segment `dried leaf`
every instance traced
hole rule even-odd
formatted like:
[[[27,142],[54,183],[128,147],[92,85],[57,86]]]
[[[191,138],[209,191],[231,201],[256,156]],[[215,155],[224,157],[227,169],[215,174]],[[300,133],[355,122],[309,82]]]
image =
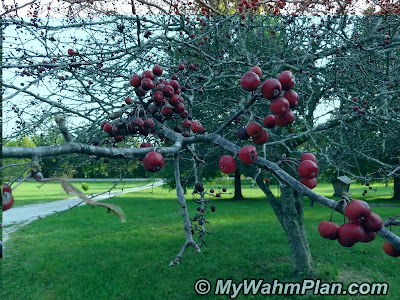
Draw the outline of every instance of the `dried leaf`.
[[[105,207],[112,211],[112,213],[119,217],[122,223],[126,223],[126,216],[120,206],[113,204],[95,202],[82,193],[82,192],[72,185],[65,180],[64,179],[60,179],[61,185],[64,190],[67,194],[74,195],[78,197],[90,205],[97,206]]]
[[[122,111],[119,111],[111,113],[107,116],[112,120],[116,119],[122,116],[123,114],[123,112]]]

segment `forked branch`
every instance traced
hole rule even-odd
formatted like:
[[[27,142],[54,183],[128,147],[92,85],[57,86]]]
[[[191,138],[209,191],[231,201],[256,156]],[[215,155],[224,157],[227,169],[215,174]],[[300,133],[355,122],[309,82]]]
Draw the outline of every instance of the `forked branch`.
[[[182,210],[182,214],[184,221],[184,227],[186,235],[186,239],[184,244],[182,248],[176,256],[174,260],[170,262],[169,266],[171,266],[179,264],[181,260],[184,253],[189,246],[193,246],[197,252],[201,252],[200,248],[194,240],[191,231],[191,227],[190,220],[186,204],[186,200],[184,195],[184,191],[181,185],[180,181],[180,177],[179,160],[177,153],[174,158],[174,172],[176,187],[177,198]]]

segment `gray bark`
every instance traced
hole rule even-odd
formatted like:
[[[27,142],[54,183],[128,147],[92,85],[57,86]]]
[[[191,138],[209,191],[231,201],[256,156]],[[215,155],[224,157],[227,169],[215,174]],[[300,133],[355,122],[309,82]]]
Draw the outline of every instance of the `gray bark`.
[[[285,231],[288,240],[292,255],[294,270],[298,275],[304,278],[314,278],[315,274],[312,262],[312,259],[305,231],[303,219],[303,195],[289,186],[281,187],[281,195],[280,199],[276,199],[266,184],[262,180],[261,176],[257,176],[256,180],[258,185],[266,195],[280,223]]]
[[[180,183],[180,176],[179,159],[177,155],[175,155],[174,160],[174,175],[176,183],[176,187],[177,199],[180,205],[182,210],[182,214],[184,221],[184,228],[186,235],[185,243],[182,248],[176,256],[174,260],[170,262],[169,266],[171,266],[179,264],[181,260],[184,253],[189,246],[193,246],[196,251],[200,253],[200,248],[194,240],[191,231],[191,227],[189,215],[187,208],[185,196],[184,195],[184,191]]]

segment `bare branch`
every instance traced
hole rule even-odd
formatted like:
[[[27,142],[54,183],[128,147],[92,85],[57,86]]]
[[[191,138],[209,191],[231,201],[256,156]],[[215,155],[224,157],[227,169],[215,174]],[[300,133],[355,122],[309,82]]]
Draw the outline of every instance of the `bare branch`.
[[[192,235],[189,215],[187,210],[186,201],[183,189],[180,182],[180,173],[179,160],[178,155],[175,155],[174,160],[174,172],[176,187],[177,198],[182,210],[182,215],[184,219],[184,227],[186,234],[186,239],[184,244],[182,248],[173,261],[170,262],[169,266],[171,266],[179,264],[181,260],[184,253],[189,246],[193,246],[196,251],[199,252],[201,251],[199,246],[197,244],[193,239]]]

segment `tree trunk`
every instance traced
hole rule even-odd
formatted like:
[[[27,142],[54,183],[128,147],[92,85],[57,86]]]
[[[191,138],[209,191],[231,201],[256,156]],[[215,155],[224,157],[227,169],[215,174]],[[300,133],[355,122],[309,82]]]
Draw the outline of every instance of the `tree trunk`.
[[[242,193],[241,186],[241,181],[239,169],[236,169],[234,173],[234,184],[235,190],[233,199],[237,200],[241,200],[245,198],[243,197]]]
[[[288,186],[281,188],[281,195],[280,199],[276,199],[267,185],[263,181],[259,175],[256,180],[258,185],[266,195],[275,213],[287,236],[292,255],[294,270],[300,276],[304,278],[315,278],[314,267],[313,269],[312,259],[305,231],[303,219],[303,195],[292,188]]]
[[[400,174],[395,174],[394,177],[394,191],[393,200],[400,200]]]

